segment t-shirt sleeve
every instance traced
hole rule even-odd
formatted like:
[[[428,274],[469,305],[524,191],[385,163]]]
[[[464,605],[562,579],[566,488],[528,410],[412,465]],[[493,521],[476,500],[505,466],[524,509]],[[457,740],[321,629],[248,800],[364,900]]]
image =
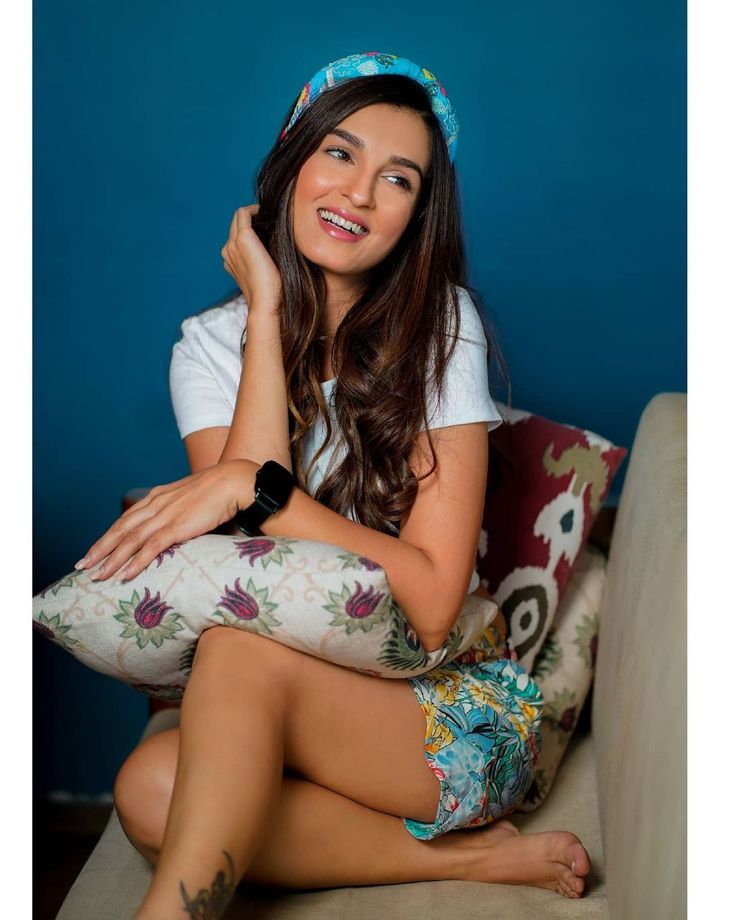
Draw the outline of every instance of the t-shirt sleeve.
[[[453,354],[447,367],[442,397],[439,402],[433,387],[427,388],[427,413],[429,420],[428,428],[432,429],[483,421],[487,422],[488,432],[501,425],[503,419],[490,395],[487,365],[487,343],[479,314],[468,292],[464,289],[459,290],[460,330]]]
[[[231,425],[241,369],[241,360],[239,354],[239,334],[243,326],[233,311],[223,312],[223,308],[217,308],[184,320],[181,326],[182,337],[173,347],[169,373],[169,384],[173,409],[178,429],[182,439],[193,432],[210,427]]]

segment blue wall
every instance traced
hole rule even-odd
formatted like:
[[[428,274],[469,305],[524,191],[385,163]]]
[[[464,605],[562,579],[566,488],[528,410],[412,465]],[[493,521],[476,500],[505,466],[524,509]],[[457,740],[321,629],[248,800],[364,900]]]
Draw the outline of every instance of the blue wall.
[[[214,302],[233,287],[219,256],[235,208],[252,201],[252,179],[300,85],[322,64],[354,50],[386,50],[405,55],[436,72],[456,106],[461,124],[458,159],[472,281],[482,294],[510,367],[514,405],[594,430],[630,448],[641,411],[655,392],[686,389],[685,346],[685,4],[676,0],[642,0],[453,4],[448,15],[446,2],[372,3],[371,8],[309,7],[287,0],[276,5],[184,0],[36,0],[34,30],[34,558],[36,591],[65,572],[119,515],[121,494],[132,487],[171,481],[189,472],[169,404],[168,359],[182,319]],[[143,696],[91,671],[41,639],[34,649],[37,789],[94,794],[110,791],[117,767],[136,742],[148,712]],[[625,465],[614,483],[619,493]]]

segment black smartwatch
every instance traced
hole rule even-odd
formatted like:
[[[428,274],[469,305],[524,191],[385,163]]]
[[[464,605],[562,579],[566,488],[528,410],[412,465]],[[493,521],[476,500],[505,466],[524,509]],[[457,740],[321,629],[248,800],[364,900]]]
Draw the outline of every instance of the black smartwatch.
[[[295,484],[295,479],[292,473],[275,460],[268,460],[257,470],[255,478],[255,500],[249,507],[238,512],[235,517],[236,526],[247,536],[263,536],[259,526],[270,516],[284,507],[288,501]]]

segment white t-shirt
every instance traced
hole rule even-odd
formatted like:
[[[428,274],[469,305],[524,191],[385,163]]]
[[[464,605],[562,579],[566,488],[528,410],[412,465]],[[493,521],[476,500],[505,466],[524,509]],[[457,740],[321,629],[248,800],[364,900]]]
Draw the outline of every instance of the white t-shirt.
[[[182,338],[174,345],[170,367],[170,389],[176,422],[182,439],[193,432],[210,427],[231,426],[242,369],[241,337],[247,322],[247,303],[241,294],[231,301],[184,320],[181,326]],[[487,369],[487,346],[479,315],[467,291],[460,288],[459,297],[461,317],[459,338],[447,369],[442,400],[437,402],[436,394],[427,389],[427,413],[430,429],[487,420],[489,431],[501,424],[502,419],[489,393]],[[327,473],[330,462],[338,466],[347,448],[337,426],[331,398],[335,383],[333,379],[321,383],[332,421],[332,440],[313,468],[308,481],[308,491],[312,496]],[[320,414],[304,440],[303,464],[305,470],[326,436],[326,426]],[[480,583],[479,574],[474,571],[467,592],[472,593]],[[347,516],[354,520],[354,513]]]

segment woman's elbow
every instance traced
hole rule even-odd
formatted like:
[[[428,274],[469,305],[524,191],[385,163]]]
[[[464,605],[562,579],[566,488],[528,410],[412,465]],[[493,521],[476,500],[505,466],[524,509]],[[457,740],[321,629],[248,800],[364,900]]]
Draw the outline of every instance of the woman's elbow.
[[[416,629],[417,636],[422,646],[428,653],[441,648],[446,642],[459,617],[466,598],[464,596],[458,606],[455,602],[435,608],[430,622]]]

